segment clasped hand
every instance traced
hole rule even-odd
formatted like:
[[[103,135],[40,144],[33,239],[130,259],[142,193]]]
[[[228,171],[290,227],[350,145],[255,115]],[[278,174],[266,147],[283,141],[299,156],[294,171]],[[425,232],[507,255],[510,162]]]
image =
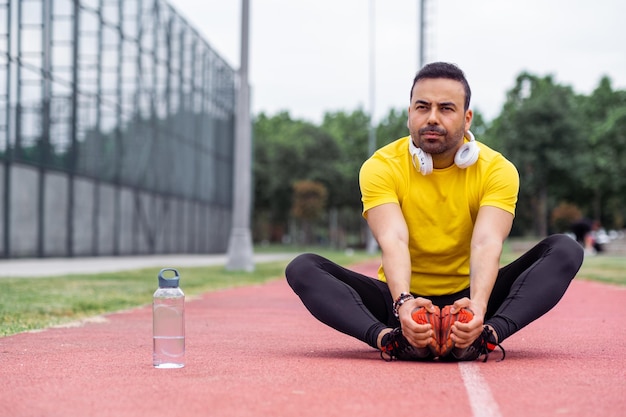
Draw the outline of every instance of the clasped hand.
[[[438,339],[430,324],[419,324],[412,319],[412,312],[417,309],[424,307],[430,312],[436,312],[433,303],[428,299],[422,297],[418,297],[404,303],[398,310],[401,326],[403,334],[410,344],[418,348],[422,348],[427,346],[432,343],[433,339]],[[471,299],[464,297],[454,302],[450,313],[454,314],[462,308],[469,309],[473,314],[472,320],[467,323],[456,322],[452,325],[450,337],[454,343],[456,348],[464,348],[469,346],[481,333],[483,328],[485,311],[484,307],[473,303]]]

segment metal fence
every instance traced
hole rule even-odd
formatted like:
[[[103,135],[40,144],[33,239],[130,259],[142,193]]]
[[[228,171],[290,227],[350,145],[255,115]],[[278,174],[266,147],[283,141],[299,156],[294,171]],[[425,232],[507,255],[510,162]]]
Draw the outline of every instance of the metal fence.
[[[103,255],[158,253],[195,253],[224,252],[231,223],[236,73],[183,18],[162,0],[0,0],[0,158],[5,168],[0,172],[1,252],[5,257]]]

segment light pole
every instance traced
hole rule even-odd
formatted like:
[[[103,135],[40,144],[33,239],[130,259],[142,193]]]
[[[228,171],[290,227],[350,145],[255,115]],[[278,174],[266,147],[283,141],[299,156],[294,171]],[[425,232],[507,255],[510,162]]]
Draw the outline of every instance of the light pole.
[[[370,117],[368,142],[369,146],[369,153],[368,157],[374,153],[376,149],[376,135],[374,122],[375,104],[375,57],[376,53],[375,46],[375,0],[369,0],[369,7],[370,26],[369,35],[369,97]]]
[[[233,211],[232,227],[229,239],[226,268],[230,270],[242,270],[250,272],[254,270],[253,251],[252,240],[250,231],[252,158],[251,135],[250,100],[248,77],[249,9],[249,0],[242,0],[241,23],[241,54],[240,67],[238,73],[238,84],[235,133],[234,184]]]
[[[375,103],[375,18],[375,0],[369,0],[369,16],[370,20],[369,39],[369,92],[370,112],[369,135],[368,140],[369,148],[368,158],[376,151],[376,132],[374,123]],[[378,249],[378,245],[369,227],[367,229],[367,237],[366,248],[368,253],[371,254],[375,253]]]
[[[425,42],[426,22],[426,0],[419,0],[419,24],[419,28],[418,61],[418,70],[422,68],[425,64],[425,50],[426,46]]]

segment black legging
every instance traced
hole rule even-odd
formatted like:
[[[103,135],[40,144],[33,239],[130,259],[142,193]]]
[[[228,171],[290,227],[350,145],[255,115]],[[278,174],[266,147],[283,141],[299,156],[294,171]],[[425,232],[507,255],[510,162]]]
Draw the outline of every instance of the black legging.
[[[384,328],[400,326],[392,311],[392,297],[386,283],[342,267],[319,255],[307,253],[300,255],[290,262],[286,269],[286,276],[288,283],[314,317],[332,328],[356,338],[375,348],[378,335]],[[582,264],[584,253],[581,247],[576,241],[565,235],[552,235],[539,243],[512,263],[501,268],[489,300],[484,322],[493,327],[500,342],[512,334],[546,313],[560,300]],[[436,306],[443,307],[463,297],[469,297],[469,288],[458,293],[442,296],[413,295],[430,299]]]

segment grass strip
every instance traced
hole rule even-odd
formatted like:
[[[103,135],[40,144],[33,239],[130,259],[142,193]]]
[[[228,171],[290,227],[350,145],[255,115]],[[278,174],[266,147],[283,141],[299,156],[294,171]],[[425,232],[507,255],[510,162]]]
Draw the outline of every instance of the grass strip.
[[[157,276],[160,268],[145,269],[97,274],[79,274],[51,277],[15,278],[0,278],[0,337],[31,330],[36,330],[103,314],[151,304],[152,296],[158,285]],[[214,290],[262,283],[283,277],[285,268],[289,260],[256,264],[253,273],[228,271],[222,266],[200,267],[176,267],[181,277],[181,287],[188,297]],[[337,251],[317,250],[317,252],[343,265],[348,265],[373,258],[364,252],[355,251],[350,253]]]
[[[157,276],[159,269],[150,268],[144,269],[111,273],[25,278],[0,278],[0,337],[31,330],[37,330],[98,315],[150,304],[157,285]],[[256,264],[253,273],[227,271],[223,266],[203,267],[180,267],[181,286],[188,297],[214,290],[262,283],[283,277],[288,260]],[[626,285],[626,256],[602,254],[597,256],[586,257],[582,267],[576,279],[584,279],[619,285]],[[362,251],[346,252],[312,248],[306,248],[345,266],[371,259],[377,259],[379,255],[370,255]],[[522,253],[512,252],[507,245],[502,258],[503,265],[512,261]],[[276,248],[264,248],[257,252],[276,252]]]

